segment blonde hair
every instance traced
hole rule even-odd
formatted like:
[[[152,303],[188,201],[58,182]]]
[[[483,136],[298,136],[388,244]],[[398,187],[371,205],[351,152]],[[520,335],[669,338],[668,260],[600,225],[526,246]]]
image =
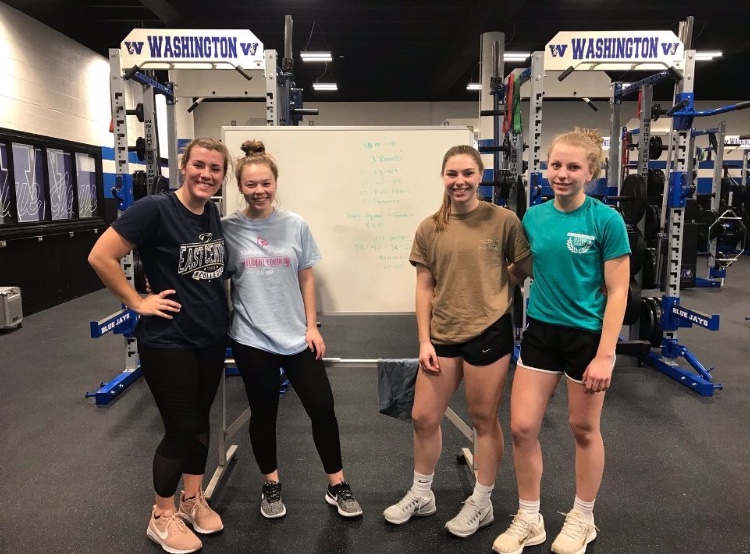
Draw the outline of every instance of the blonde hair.
[[[484,173],[484,167],[481,156],[477,150],[471,146],[467,145],[457,145],[449,149],[444,155],[441,168],[441,177],[444,173],[446,164],[450,158],[460,155],[467,155],[473,158],[479,169],[480,173]],[[449,220],[451,212],[451,200],[446,190],[443,196],[443,200],[441,206],[436,213],[431,216],[435,225],[435,229],[439,232],[445,229]]]
[[[246,156],[238,158],[235,169],[235,174],[238,186],[241,187],[241,178],[244,167],[253,164],[260,164],[268,166],[274,176],[274,180],[278,180],[278,167],[273,157],[267,153],[263,142],[258,140],[247,140],[240,146]]]
[[[597,179],[601,173],[604,160],[603,147],[603,138],[597,129],[575,127],[573,130],[556,136],[553,140],[548,150],[547,160],[553,149],[558,143],[583,148],[589,167],[592,172],[592,180]]]

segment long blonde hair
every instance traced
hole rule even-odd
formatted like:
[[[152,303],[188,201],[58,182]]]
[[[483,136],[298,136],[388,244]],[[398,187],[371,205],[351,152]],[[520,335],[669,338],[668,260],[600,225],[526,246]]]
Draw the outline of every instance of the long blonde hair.
[[[441,168],[441,177],[444,173],[446,164],[450,158],[460,155],[467,155],[473,158],[479,169],[480,173],[484,173],[484,166],[479,153],[476,149],[469,145],[457,145],[450,148],[444,155]],[[446,190],[443,196],[443,200],[441,206],[436,213],[431,216],[435,225],[435,229],[439,232],[444,230],[448,223],[451,212],[451,200]]]

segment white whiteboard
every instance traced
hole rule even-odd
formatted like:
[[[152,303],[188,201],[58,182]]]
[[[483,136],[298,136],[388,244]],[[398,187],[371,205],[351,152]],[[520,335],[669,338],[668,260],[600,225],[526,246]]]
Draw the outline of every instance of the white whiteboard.
[[[233,156],[242,156],[241,144],[248,139],[261,140],[277,162],[279,169],[277,199],[280,208],[299,213],[308,223],[322,255],[322,261],[314,268],[318,293],[318,310],[324,314],[345,313],[398,313],[414,311],[415,280],[416,272],[408,259],[415,232],[419,222],[439,209],[444,189],[440,172],[443,155],[449,148],[458,144],[473,144],[473,133],[466,127],[232,127],[222,127],[222,140]],[[244,200],[232,178],[224,188],[224,209],[228,214],[244,207]]]

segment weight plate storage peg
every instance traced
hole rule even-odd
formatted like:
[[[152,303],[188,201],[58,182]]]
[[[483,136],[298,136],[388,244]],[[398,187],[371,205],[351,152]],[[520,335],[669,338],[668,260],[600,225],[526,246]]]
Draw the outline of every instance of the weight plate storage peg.
[[[632,174],[625,178],[620,191],[620,196],[616,197],[620,204],[623,217],[626,223],[633,225],[637,224],[643,217],[646,211],[647,202],[646,197],[646,184],[641,176]]]

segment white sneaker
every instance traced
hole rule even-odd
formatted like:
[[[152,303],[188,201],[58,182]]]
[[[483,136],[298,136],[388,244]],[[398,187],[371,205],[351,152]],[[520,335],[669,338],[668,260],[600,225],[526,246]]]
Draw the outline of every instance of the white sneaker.
[[[590,521],[585,515],[579,511],[575,509],[566,514],[566,518],[560,533],[551,546],[551,552],[558,554],[584,554],[586,550],[587,544],[594,540],[597,535],[597,530],[594,524],[593,515]]]
[[[397,503],[384,510],[383,515],[386,521],[393,524],[402,524],[408,522],[412,516],[420,516],[418,517],[433,515],[436,511],[436,504],[433,492],[429,490],[429,497],[426,499],[421,496],[411,489],[409,489],[404,497]]]
[[[463,504],[463,506],[457,516],[447,522],[445,526],[447,531],[456,536],[464,538],[473,535],[478,529],[486,526],[492,523],[494,519],[492,504],[489,502],[487,507],[483,508],[478,504],[474,498],[470,496]]]
[[[523,512],[519,511],[514,517],[512,522],[507,530],[497,537],[493,543],[492,550],[499,554],[521,554],[524,547],[542,544],[546,539],[546,535],[543,517],[539,513],[537,522],[534,522],[528,515]]]

